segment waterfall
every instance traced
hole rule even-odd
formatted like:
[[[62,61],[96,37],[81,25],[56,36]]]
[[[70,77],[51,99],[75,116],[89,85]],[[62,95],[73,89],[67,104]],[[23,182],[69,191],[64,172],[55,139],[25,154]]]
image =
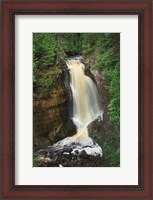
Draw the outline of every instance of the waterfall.
[[[70,137],[67,137],[59,141],[52,146],[50,146],[46,156],[46,150],[44,157],[38,157],[36,161],[43,161],[44,166],[57,166],[61,167],[70,166],[91,166],[101,166],[101,162],[102,162],[101,158],[103,154],[102,148],[94,141],[92,139],[88,134],[88,125],[92,122],[97,119],[102,120],[103,115],[103,111],[102,106],[97,89],[95,84],[90,77],[86,76],[84,72],[85,68],[84,64],[78,60],[72,59],[66,62],[68,68],[64,70],[65,80],[64,82],[67,89],[68,89],[69,97],[73,99],[70,102],[72,106],[71,116],[74,124],[75,124],[77,130],[76,134]],[[96,160],[91,157],[92,156],[97,156]]]
[[[102,119],[103,111],[101,103],[95,83],[94,83],[90,77],[86,76],[84,72],[85,68],[84,64],[83,64],[78,60],[70,60],[66,63],[69,69],[70,73],[70,86],[72,91],[73,99],[73,117],[72,119],[74,124],[76,125],[77,131],[76,135],[72,137],[73,140],[79,142],[83,142],[89,139],[87,126],[92,122],[99,117],[101,119]]]
[[[71,137],[68,137],[64,139],[59,141],[53,145],[51,149],[55,151],[56,150],[62,150],[63,152],[63,148],[66,152],[66,147],[70,147],[73,149],[71,153],[71,155],[79,153],[81,156],[81,152],[86,152],[86,154],[96,156],[98,155],[102,157],[102,148],[89,137],[88,132],[88,125],[92,122],[97,119],[102,120],[103,115],[103,111],[102,106],[97,89],[96,85],[95,84],[90,77],[86,76],[84,72],[85,68],[84,64],[79,61],[79,60],[72,59],[66,62],[69,71],[70,79],[70,87],[72,95],[73,101],[72,110],[71,114],[73,122],[75,125],[77,129],[77,133]]]
[[[46,150],[44,157],[36,157],[36,161],[40,161],[45,166],[53,166],[53,167],[57,166],[61,167],[84,166],[102,166],[102,161],[101,157],[103,156],[103,152],[101,147],[94,141],[92,139],[88,134],[88,125],[92,122],[97,119],[102,120],[103,115],[103,111],[102,106],[97,89],[95,84],[90,77],[85,75],[85,65],[78,60],[72,59],[66,62],[68,68],[64,70],[65,80],[64,82],[66,87],[68,90],[69,96],[71,99],[72,111],[70,111],[73,122],[76,125],[77,133],[71,137],[67,137],[50,146],[47,152],[47,157],[46,154]],[[96,156],[96,159],[92,157],[92,156]]]

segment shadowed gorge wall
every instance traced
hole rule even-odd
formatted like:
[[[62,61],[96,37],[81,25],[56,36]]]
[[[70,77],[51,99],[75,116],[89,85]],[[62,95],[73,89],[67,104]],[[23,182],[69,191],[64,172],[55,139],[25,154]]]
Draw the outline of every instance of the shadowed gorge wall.
[[[75,127],[71,121],[69,120],[68,111],[68,96],[65,88],[63,85],[63,81],[59,79],[55,84],[54,82],[54,88],[48,92],[46,95],[45,93],[37,95],[34,92],[33,103],[33,120],[34,144],[34,148],[38,148],[50,145],[59,140],[65,137],[70,135],[71,132],[72,136],[75,132]]]

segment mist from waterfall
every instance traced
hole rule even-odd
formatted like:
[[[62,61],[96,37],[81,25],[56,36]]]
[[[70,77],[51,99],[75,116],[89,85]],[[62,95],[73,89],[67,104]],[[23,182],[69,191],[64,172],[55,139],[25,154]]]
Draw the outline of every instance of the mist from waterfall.
[[[102,106],[96,86],[92,79],[90,77],[86,76],[84,72],[85,68],[84,64],[82,63],[78,60],[70,60],[66,63],[69,69],[70,75],[70,84],[72,92],[73,98],[73,117],[72,119],[74,124],[76,125],[77,131],[76,135],[73,136],[73,141],[82,142],[87,141],[85,140],[89,139],[87,126],[92,122],[99,117],[102,121],[103,111]]]

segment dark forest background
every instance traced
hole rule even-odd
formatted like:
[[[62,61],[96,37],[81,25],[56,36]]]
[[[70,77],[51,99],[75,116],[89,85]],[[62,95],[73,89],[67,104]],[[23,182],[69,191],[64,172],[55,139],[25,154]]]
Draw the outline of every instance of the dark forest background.
[[[63,121],[58,124],[58,118],[60,118],[60,113],[64,113],[64,111],[58,109],[65,109],[67,100],[62,84],[63,78],[63,70],[65,66],[65,62],[68,58],[73,57],[78,55],[83,57],[82,61],[85,65],[87,74],[93,78],[97,85],[104,107],[104,119],[100,128],[95,128],[99,125],[93,125],[93,130],[91,135],[102,148],[104,154],[102,158],[104,161],[104,166],[120,166],[120,34],[118,33],[33,33],[33,84],[34,118],[34,150],[45,146],[46,145],[51,145],[58,140],[67,136],[59,131],[54,131],[63,127]],[[49,116],[54,114],[58,116],[56,121],[54,122]],[[58,99],[55,103],[54,101],[60,97],[60,103],[63,107],[59,107]],[[61,116],[64,120],[66,116]],[[47,119],[49,119],[48,124]]]

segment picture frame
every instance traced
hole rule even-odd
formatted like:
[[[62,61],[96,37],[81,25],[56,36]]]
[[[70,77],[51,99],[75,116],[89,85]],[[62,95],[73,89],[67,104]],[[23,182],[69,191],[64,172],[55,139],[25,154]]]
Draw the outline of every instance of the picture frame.
[[[152,122],[152,110],[153,112],[152,101],[152,60],[151,56],[152,52],[152,41],[151,37],[152,31],[152,1],[138,0],[135,1],[127,0],[123,2],[115,0],[105,1],[100,1],[89,0],[88,2],[83,0],[73,1],[56,1],[52,0],[40,1],[33,0],[29,1],[19,0],[15,1],[11,0],[6,1],[4,0],[1,3],[1,9],[2,13],[1,20],[1,50],[1,67],[1,89],[0,110],[2,115],[1,126],[0,147],[1,145],[1,185],[2,183],[1,196],[2,199],[12,199],[16,198],[23,199],[48,199],[102,199],[142,199],[151,200],[153,197],[153,160],[152,155],[153,151]],[[60,15],[66,15],[134,15],[138,15],[138,45],[138,61],[139,73],[138,71],[139,86],[138,90],[139,94],[139,102],[138,143],[138,185],[56,185],[15,185],[15,15]]]

